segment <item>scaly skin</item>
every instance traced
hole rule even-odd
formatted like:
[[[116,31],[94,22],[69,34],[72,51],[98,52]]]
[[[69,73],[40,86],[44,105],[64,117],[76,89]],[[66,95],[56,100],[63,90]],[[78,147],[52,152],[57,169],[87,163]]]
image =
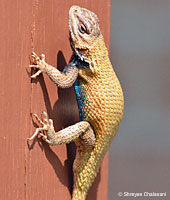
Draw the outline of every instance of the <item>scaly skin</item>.
[[[80,122],[56,133],[53,126],[52,120],[48,120],[46,112],[44,114],[44,118],[42,122],[35,113],[34,115],[38,121],[42,124],[42,128],[38,128],[33,136],[28,139],[33,139],[39,132],[44,140],[51,145],[56,145],[68,143],[74,141],[77,146],[77,152],[73,167],[74,179],[74,186],[72,198],[74,200],[85,200],[88,191],[93,182],[100,167],[101,162],[111,143],[118,129],[123,114],[124,102],[123,93],[118,79],[113,69],[108,56],[108,52],[104,42],[103,37],[100,31],[98,19],[94,13],[86,9],[75,6],[71,6],[69,13],[69,19],[70,41],[73,51],[73,55],[68,65],[62,73],[53,67],[47,64],[43,55],[40,59],[34,52],[32,56],[34,64],[29,67],[34,67],[39,69],[39,71],[31,77],[35,78],[42,72],[47,74],[58,87],[70,87],[74,82],[74,85],[78,103],[80,116]],[[46,131],[46,136],[41,132]]]

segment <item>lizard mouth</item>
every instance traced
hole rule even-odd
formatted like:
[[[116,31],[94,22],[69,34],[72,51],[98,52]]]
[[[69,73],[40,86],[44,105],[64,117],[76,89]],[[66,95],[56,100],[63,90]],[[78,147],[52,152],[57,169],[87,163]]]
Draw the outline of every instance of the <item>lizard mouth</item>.
[[[82,8],[78,6],[72,6],[69,11],[69,31],[70,41],[71,47],[72,49],[82,62],[83,60],[84,62],[84,59],[81,52],[79,51],[83,50],[83,48],[81,49],[76,48],[75,46],[77,41],[79,41],[79,36],[78,31],[83,34],[86,30],[87,33],[87,29],[84,23],[83,22],[83,8]]]

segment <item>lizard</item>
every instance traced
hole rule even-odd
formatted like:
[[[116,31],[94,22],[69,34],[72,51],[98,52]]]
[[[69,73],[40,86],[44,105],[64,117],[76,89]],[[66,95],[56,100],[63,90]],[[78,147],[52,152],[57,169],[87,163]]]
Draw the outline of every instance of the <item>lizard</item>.
[[[123,115],[124,105],[124,97],[121,85],[111,64],[106,46],[101,32],[97,15],[93,11],[73,5],[69,11],[69,31],[70,45],[74,53],[62,72],[45,62],[45,56],[43,53],[40,57],[33,51],[31,56],[32,62],[29,68],[35,68],[39,70],[30,77],[35,78],[44,72],[58,87],[65,88],[71,87],[73,84],[77,99],[79,112],[80,122],[65,128],[57,132],[55,132],[52,119],[48,119],[47,113],[43,111],[42,120],[37,114],[33,114],[36,119],[41,125],[36,130],[32,137],[28,138],[28,140],[32,140],[38,135],[40,135],[44,141],[51,145],[55,145],[66,144],[74,141],[77,147],[75,160],[73,164],[73,174],[74,178],[73,183],[73,187],[72,200],[85,200],[89,189],[91,186],[99,170],[102,161],[111,144],[113,139],[117,132]]]

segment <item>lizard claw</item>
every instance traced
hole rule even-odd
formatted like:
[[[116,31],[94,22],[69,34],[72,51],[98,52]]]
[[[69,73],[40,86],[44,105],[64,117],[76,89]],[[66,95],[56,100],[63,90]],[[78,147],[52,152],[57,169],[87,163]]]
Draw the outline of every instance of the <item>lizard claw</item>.
[[[42,54],[40,56],[40,57],[34,52],[32,52],[30,58],[33,64],[29,65],[30,68],[34,68],[39,69],[36,73],[31,76],[31,78],[35,78],[34,79],[39,76],[42,72],[44,72],[45,67],[46,69],[45,56],[46,55]]]
[[[46,141],[47,141],[47,136],[42,133],[43,131],[48,132],[46,131],[54,129],[53,122],[50,118],[49,120],[46,112],[43,112],[41,116],[42,116],[42,120],[39,118],[37,114],[32,114],[32,116],[34,116],[38,122],[43,126],[38,128],[37,128],[32,136],[26,140],[33,140],[38,134],[43,137],[41,138]]]
[[[41,60],[38,55],[34,52],[32,52],[30,57],[31,57],[32,62],[36,65],[38,65]]]
[[[38,64],[40,63],[38,62],[45,61],[45,54],[41,54],[40,57],[34,52],[32,52],[31,57],[33,59],[33,63]]]
[[[33,79],[37,77],[42,73],[41,70],[38,70],[36,73],[31,76],[32,79],[33,77]]]
[[[45,54],[41,54],[40,57],[41,60],[45,62]]]

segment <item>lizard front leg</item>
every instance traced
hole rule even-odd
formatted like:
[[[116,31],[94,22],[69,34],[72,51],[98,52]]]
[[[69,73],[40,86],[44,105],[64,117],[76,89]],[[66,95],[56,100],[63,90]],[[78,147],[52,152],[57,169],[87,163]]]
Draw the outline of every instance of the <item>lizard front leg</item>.
[[[42,127],[37,128],[35,132],[32,137],[28,138],[28,140],[32,140],[33,139],[39,134],[41,135],[43,140],[49,144],[52,145],[57,145],[69,143],[79,138],[83,141],[89,146],[94,146],[95,142],[95,135],[91,126],[87,121],[82,121],[68,127],[64,129],[57,132],[55,132],[53,124],[53,121],[50,119],[48,119],[47,114],[46,112],[43,112],[43,115],[42,120],[39,118],[37,114],[33,114],[33,115],[42,126]],[[43,133],[44,131],[45,133],[45,134]]]
[[[37,56],[35,52],[32,52],[31,57],[33,64],[28,66],[31,68],[35,68],[39,70],[34,74],[30,77],[34,79],[36,78],[42,73],[46,73],[49,77],[58,87],[62,88],[66,88],[71,87],[77,78],[78,74],[78,69],[73,61],[72,61],[64,68],[63,72],[61,72],[57,69],[54,67],[50,65],[45,62],[45,55],[43,54],[42,53],[40,57],[38,56]]]

